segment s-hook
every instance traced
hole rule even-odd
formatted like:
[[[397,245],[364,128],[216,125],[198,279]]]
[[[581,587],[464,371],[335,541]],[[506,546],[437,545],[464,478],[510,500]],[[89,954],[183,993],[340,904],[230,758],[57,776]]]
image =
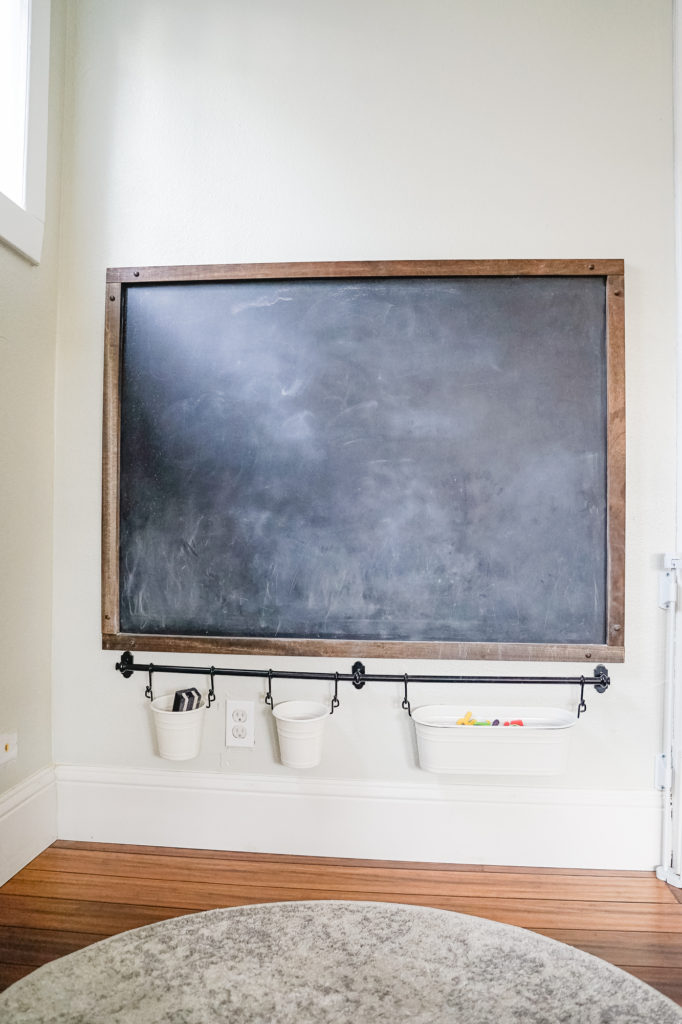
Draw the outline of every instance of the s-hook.
[[[338,696],[338,689],[339,673],[335,671],[334,678],[334,695],[331,702],[331,707],[330,714],[333,715],[335,708],[337,708],[341,705]]]
[[[215,668],[214,666],[211,666],[209,670],[210,678],[210,688],[207,695],[207,710],[210,709],[211,705],[216,699],[214,686]]]
[[[411,706],[408,697],[408,674],[405,674],[403,679],[404,685],[404,698],[401,704],[401,706],[403,709],[408,711],[408,714],[411,718]]]
[[[273,670],[269,669],[267,674],[268,682],[268,691],[265,697],[265,702],[274,712],[274,701],[272,693],[272,686]]]
[[[606,666],[600,664],[596,666],[593,673],[595,681],[592,683],[582,675],[578,681],[581,687],[580,700],[576,717],[580,718],[581,714],[587,711],[587,707],[584,695],[584,689],[586,685],[593,685],[596,693],[604,693],[608,688],[610,684],[610,678]]]
[[[154,699],[152,685],[152,679],[154,670],[154,666],[151,662],[148,666],[148,683],[145,690],[145,698],[148,698],[151,702]]]

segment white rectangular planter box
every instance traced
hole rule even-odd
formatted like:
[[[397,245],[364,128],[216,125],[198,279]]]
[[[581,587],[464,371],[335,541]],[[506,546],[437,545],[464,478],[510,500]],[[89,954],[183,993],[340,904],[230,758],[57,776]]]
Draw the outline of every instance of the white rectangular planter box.
[[[426,771],[449,774],[559,775],[566,769],[571,729],[578,719],[572,712],[550,707],[482,707],[462,708],[453,706],[433,705],[415,709],[411,714],[416,730],[420,767]],[[500,720],[500,726],[456,725],[457,721],[465,716],[468,710],[476,720]],[[523,720],[523,726],[504,726],[504,721]]]

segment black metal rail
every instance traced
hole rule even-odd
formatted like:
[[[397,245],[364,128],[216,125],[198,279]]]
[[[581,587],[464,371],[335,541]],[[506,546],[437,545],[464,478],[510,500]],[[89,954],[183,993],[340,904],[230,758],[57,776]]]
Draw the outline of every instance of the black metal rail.
[[[407,690],[408,684],[417,683],[461,684],[528,685],[579,685],[581,689],[578,717],[587,709],[584,697],[585,686],[594,686],[596,693],[604,693],[611,684],[607,668],[603,665],[595,666],[592,679],[583,675],[576,677],[521,676],[517,677],[499,676],[399,674],[381,673],[366,673],[364,665],[359,661],[354,662],[350,673],[327,672],[288,671],[257,668],[253,669],[163,665],[151,663],[136,664],[132,653],[126,650],[114,667],[126,678],[130,678],[136,671],[148,673],[148,683],[144,695],[153,700],[152,680],[154,673],[165,673],[189,675],[208,675],[212,679],[208,697],[208,707],[215,700],[214,679],[218,676],[262,678],[268,680],[268,691],[264,702],[273,707],[272,684],[273,679],[291,679],[329,681],[335,683],[335,693],[332,703],[332,711],[339,706],[338,695],[338,682],[343,681],[351,682],[356,689],[362,689],[366,682],[394,682],[404,685],[404,696],[402,707],[411,714]]]

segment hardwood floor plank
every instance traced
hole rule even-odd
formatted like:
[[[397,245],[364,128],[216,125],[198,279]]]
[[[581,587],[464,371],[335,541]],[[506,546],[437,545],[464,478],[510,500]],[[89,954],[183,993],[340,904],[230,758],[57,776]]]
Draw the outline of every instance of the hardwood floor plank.
[[[0,991],[2,991],[10,985],[19,980],[36,968],[25,965],[0,963]]]
[[[682,904],[682,889],[671,885],[667,885],[670,891],[676,901]]]
[[[485,873],[507,872],[518,874],[549,874],[565,876],[574,876],[597,877],[604,876],[625,878],[630,877],[646,877],[651,876],[655,877],[655,873],[651,870],[602,869],[594,868],[574,868],[519,866],[485,865],[481,868]]]
[[[623,969],[669,997],[673,1001],[682,1006],[682,976],[678,973],[671,973],[667,968],[653,967],[629,967]]]
[[[429,896],[461,895],[493,897],[512,889],[517,898],[580,899],[675,904],[675,899],[667,885],[653,876],[641,878],[621,878],[572,876],[564,878],[553,875],[539,876],[459,871],[388,868],[353,867],[345,865],[327,865],[315,866],[290,863],[273,871],[261,863],[252,863],[246,858],[223,861],[194,857],[176,858],[160,855],[81,851],[73,852],[48,848],[24,870],[47,870],[90,875],[131,876],[148,879],[182,880],[187,878],[199,882],[261,887],[271,883],[273,877],[287,886],[301,886],[311,891],[317,889],[338,890],[352,887],[364,892],[391,893],[407,888],[414,894]]]
[[[105,934],[40,929],[17,926],[8,926],[0,929],[0,962],[8,964],[21,964],[35,967],[68,954],[107,937]]]
[[[196,848],[178,848],[99,843],[69,840],[56,840],[48,849],[91,850],[109,852],[133,853],[182,857],[202,857],[222,860],[247,859],[255,863],[264,862],[278,865],[292,863],[359,867],[363,866],[409,870],[413,869],[428,870],[469,871],[492,873],[532,874],[537,876],[550,875],[595,877],[604,876],[612,877],[655,878],[653,870],[625,870],[513,866],[473,864],[458,864],[439,862],[419,862],[323,857],[269,853],[254,853],[246,851],[219,851]]]
[[[196,912],[197,907],[159,907],[139,905],[129,905],[88,900],[58,900],[42,897],[15,896],[6,894],[3,886],[0,890],[0,928],[13,927],[25,927],[82,932],[91,932],[108,936],[158,921]]]
[[[632,966],[659,966],[682,971],[682,934],[661,932],[603,931],[556,927],[534,929],[545,936],[575,947],[621,967]]]
[[[483,871],[484,865],[465,865],[437,862],[417,862],[364,859],[321,857],[289,854],[219,851],[197,848],[178,848],[99,843],[67,840],[55,840],[48,849],[96,850],[96,851],[159,855],[179,857],[202,857],[221,860],[242,859],[246,858],[255,863],[267,863],[279,865],[293,863],[316,865],[325,865],[383,867],[407,869],[435,869]]]

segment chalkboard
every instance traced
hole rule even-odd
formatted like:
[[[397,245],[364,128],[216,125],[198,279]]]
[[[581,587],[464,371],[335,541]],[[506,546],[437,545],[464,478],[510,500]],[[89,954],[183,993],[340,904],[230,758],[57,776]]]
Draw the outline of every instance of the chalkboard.
[[[622,657],[622,556],[623,514],[614,517],[614,432],[622,449],[622,393],[616,399],[612,377],[622,380],[622,314],[622,276],[580,263],[580,272],[553,272],[557,268],[476,265],[477,273],[459,273],[453,264],[361,265],[362,273],[334,273],[335,265],[314,265],[307,274],[248,268],[174,271],[110,272],[116,294],[107,337],[115,347],[116,383],[104,406],[116,408],[113,501],[115,548],[107,562],[116,580],[105,580],[104,645],[178,649],[425,655],[577,658]]]

